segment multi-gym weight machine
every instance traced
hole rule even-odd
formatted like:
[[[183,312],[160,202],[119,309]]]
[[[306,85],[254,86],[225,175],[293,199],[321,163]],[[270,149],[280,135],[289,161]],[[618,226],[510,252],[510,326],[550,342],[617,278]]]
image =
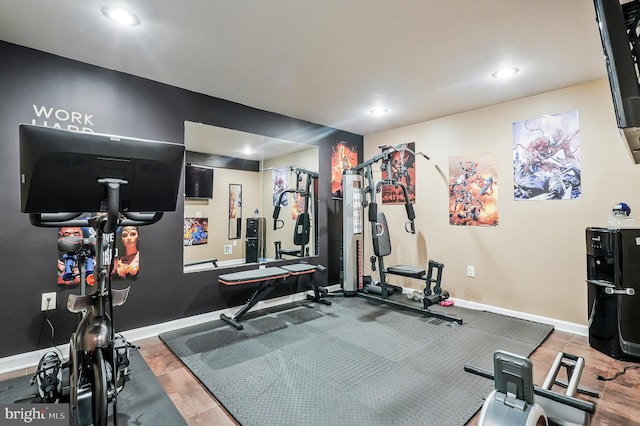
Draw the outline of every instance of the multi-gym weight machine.
[[[423,308],[429,315],[449,321],[454,321],[461,324],[463,320],[428,311],[428,307],[448,298],[448,293],[442,290],[440,283],[443,265],[433,261],[429,261],[429,272],[424,267],[404,265],[385,267],[383,258],[392,252],[385,214],[377,210],[376,194],[385,186],[400,188],[403,192],[408,220],[405,224],[405,231],[415,235],[415,214],[406,186],[392,171],[392,160],[394,153],[407,151],[415,156],[420,155],[429,160],[426,154],[413,152],[405,143],[393,146],[387,145],[381,146],[382,151],[370,159],[344,172],[342,177],[343,193],[343,292],[347,297],[356,295],[380,301],[407,309],[408,304],[402,304],[391,301],[387,297],[396,292],[402,292],[402,288],[385,282],[387,275],[395,275],[425,281]],[[364,208],[368,208],[368,221],[370,222],[374,254],[371,258],[372,270],[379,269],[380,282],[364,283]],[[387,178],[374,181],[372,166],[381,162],[380,169],[387,172]]]
[[[289,166],[286,170],[295,175],[296,184],[295,188],[282,191],[279,195],[274,207],[273,216],[273,230],[275,231],[284,227],[284,221],[279,218],[282,203],[288,193],[297,194],[301,197],[303,203],[303,207],[302,211],[298,213],[294,229],[293,244],[298,247],[291,249],[286,249],[281,247],[281,241],[275,241],[276,259],[282,259],[282,255],[298,257],[308,257],[310,237],[311,220],[310,213],[313,195],[312,188],[316,185],[319,173],[295,166]],[[317,244],[316,240],[313,244]]]

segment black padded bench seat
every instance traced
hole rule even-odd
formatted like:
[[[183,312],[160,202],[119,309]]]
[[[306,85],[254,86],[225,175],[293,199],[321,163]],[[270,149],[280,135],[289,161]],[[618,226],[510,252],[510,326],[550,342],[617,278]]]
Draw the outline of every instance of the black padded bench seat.
[[[280,267],[269,267],[261,269],[256,269],[226,274],[221,275],[217,278],[219,283],[230,286],[259,283],[259,287],[253,294],[249,300],[232,318],[225,314],[220,314],[220,318],[237,329],[242,330],[243,326],[239,321],[248,311],[260,301],[265,299],[268,294],[279,284],[283,282],[290,276],[296,277],[299,281],[302,276],[310,276],[312,285],[314,292],[314,297],[308,296],[306,298],[325,304],[331,303],[320,299],[322,294],[326,294],[327,290],[319,287],[312,275],[319,270],[323,271],[325,267],[307,264],[293,264]]]
[[[301,287],[300,282],[302,276],[313,274],[317,271],[325,272],[325,267],[301,263],[299,264],[295,264],[280,266],[290,272],[290,275],[298,278],[298,287]],[[315,277],[311,276],[309,284],[314,293],[313,297],[307,293],[306,298],[315,302],[327,305],[331,305],[331,302],[321,297],[328,295],[327,289],[318,285]]]
[[[316,271],[316,265],[304,264],[300,264],[296,264],[286,265],[281,266],[281,268],[286,270],[292,275],[303,275],[313,273]]]
[[[301,253],[299,249],[281,249],[283,248],[279,249],[279,254],[282,255],[286,255],[298,257],[302,257],[300,253]]]
[[[219,282],[226,285],[237,285],[246,284],[286,278],[289,274],[289,271],[278,267],[269,267],[262,269],[257,269],[238,272],[220,275],[218,279]]]
[[[387,268],[386,272],[390,274],[409,277],[423,279],[426,272],[424,268],[414,266],[404,265],[396,265]]]

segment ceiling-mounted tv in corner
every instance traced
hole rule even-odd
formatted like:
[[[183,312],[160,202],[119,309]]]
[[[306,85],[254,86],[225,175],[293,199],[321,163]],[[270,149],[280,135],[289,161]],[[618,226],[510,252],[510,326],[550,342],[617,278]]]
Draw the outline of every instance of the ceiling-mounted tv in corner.
[[[189,164],[185,164],[185,197],[188,198],[213,199],[213,186],[214,170],[211,168]]]
[[[640,49],[638,36],[640,19],[640,1],[634,0],[621,5],[620,0],[594,0],[597,21],[605,56],[606,68],[611,89],[618,127],[625,138],[635,163],[640,164],[640,91],[638,62],[640,57]]]

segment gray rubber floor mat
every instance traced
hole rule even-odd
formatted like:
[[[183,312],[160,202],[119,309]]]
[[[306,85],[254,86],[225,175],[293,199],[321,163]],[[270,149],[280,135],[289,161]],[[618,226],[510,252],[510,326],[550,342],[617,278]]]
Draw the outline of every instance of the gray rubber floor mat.
[[[202,326],[167,333],[160,336],[185,364],[242,425],[463,425],[476,413],[493,387],[492,381],[463,371],[465,362],[492,370],[492,353],[500,349],[528,356],[552,330],[551,326],[485,312],[468,311],[469,323],[454,327],[449,323],[355,297],[351,298],[332,298],[332,306],[306,303],[302,306],[290,306],[280,312],[270,312],[243,322],[245,329],[238,331],[219,321]],[[219,342],[196,345],[192,342],[203,337],[215,339],[216,331],[222,331]],[[284,327],[264,327],[258,332],[260,321],[273,324],[275,320],[286,322]],[[465,319],[465,309],[457,307],[456,314]],[[227,337],[227,331],[238,334],[236,339]]]

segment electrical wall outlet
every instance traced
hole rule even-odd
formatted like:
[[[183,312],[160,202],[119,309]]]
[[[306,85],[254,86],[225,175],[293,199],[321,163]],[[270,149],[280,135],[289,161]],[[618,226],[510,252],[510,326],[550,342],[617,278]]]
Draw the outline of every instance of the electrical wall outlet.
[[[467,268],[467,276],[470,277],[475,277],[475,267],[470,265],[468,265]]]
[[[48,293],[42,293],[41,304],[41,311],[54,310],[56,309],[56,292],[50,292]]]
[[[232,245],[229,244],[224,246],[224,254],[228,255],[232,254]]]

